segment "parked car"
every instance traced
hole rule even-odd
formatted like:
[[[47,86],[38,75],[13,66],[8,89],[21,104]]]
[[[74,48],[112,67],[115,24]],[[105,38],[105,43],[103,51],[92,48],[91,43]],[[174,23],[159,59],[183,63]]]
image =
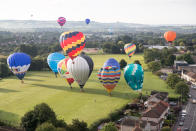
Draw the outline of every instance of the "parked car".
[[[188,97],[191,98],[191,94],[189,94]]]
[[[186,110],[182,110],[181,115],[181,117],[184,116],[188,115],[187,114]]]
[[[196,85],[193,85],[192,83],[191,87],[192,89],[196,89]]]
[[[184,131],[190,131],[189,128],[184,128]]]
[[[182,121],[180,121],[179,124],[179,126],[183,126],[184,122]]]
[[[183,121],[184,123],[185,117],[186,116],[181,116],[180,119],[180,121]]]
[[[196,104],[196,99],[192,99],[192,103],[195,104]]]
[[[169,102],[169,105],[172,106],[176,106],[178,104],[175,102],[171,102],[173,101]]]

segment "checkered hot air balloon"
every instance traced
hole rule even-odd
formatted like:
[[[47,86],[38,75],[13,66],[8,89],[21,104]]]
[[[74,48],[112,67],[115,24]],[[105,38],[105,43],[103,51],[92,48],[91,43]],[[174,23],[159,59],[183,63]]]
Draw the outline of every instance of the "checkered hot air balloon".
[[[142,67],[138,64],[131,64],[127,65],[124,69],[124,77],[128,85],[134,90],[140,90],[144,87],[143,86],[144,72]]]
[[[74,81],[73,76],[68,72],[67,67],[67,62],[69,59],[70,58],[66,58],[62,60],[58,63],[57,68],[58,71],[61,77],[65,78],[68,83],[72,89],[71,85]]]
[[[125,45],[124,48],[125,51],[128,56],[130,57],[135,53],[136,49],[136,45],[131,43],[129,43]]]
[[[31,59],[30,56],[24,53],[13,53],[15,54],[11,54],[7,59],[7,63],[10,69],[21,81],[23,84],[23,79],[26,73],[29,68],[31,63]]]
[[[114,89],[118,82],[120,78],[121,72],[119,64],[114,58],[111,58],[105,62],[103,67],[98,71],[98,78],[103,85],[106,89],[109,94],[111,95],[111,91]]]
[[[85,37],[82,32],[75,32],[71,31],[69,32],[65,32],[61,34],[60,38],[59,42],[60,40],[60,44],[62,48],[66,53],[72,60],[80,54],[82,50],[85,46],[86,42]]]
[[[59,17],[57,21],[57,22],[61,27],[66,23],[66,19],[63,17]]]

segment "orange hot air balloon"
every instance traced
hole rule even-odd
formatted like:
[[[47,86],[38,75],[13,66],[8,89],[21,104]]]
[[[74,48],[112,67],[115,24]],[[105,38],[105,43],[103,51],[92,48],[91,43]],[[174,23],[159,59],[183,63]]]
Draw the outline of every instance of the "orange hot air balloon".
[[[174,41],[176,37],[176,32],[172,31],[169,31],[164,33],[164,37],[169,43],[173,43],[171,42]]]

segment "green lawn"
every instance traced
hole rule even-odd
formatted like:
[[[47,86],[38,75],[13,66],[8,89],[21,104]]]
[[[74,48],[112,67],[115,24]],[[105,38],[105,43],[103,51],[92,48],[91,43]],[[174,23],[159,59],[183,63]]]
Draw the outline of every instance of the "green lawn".
[[[134,99],[139,93],[131,90],[126,84],[122,73],[120,81],[117,86],[112,93],[112,97],[108,96],[106,91],[102,85],[99,82],[97,78],[97,71],[103,64],[108,58],[112,57],[118,60],[118,61],[123,58],[129,63],[133,62],[133,60],[138,59],[146,69],[146,65],[143,63],[143,59],[142,55],[135,55],[131,60],[125,55],[92,55],[93,61],[94,59],[95,69],[90,78],[87,82],[84,88],[86,92],[81,93],[79,88],[77,84],[73,84],[73,89],[71,90],[68,86],[64,79],[60,78],[56,78],[52,72],[28,72],[24,80],[26,84],[21,84],[19,80],[17,80],[15,76],[6,79],[0,80],[0,120],[7,121],[14,125],[19,125],[20,119],[24,114],[26,112],[32,109],[35,105],[40,103],[45,102],[51,106],[57,114],[59,118],[63,118],[66,122],[70,123],[73,118],[78,118],[78,119],[86,121],[89,125],[95,121],[101,118],[106,117],[111,112]],[[170,92],[170,96],[176,96],[173,90],[166,88],[166,84],[156,76],[155,76],[150,72],[145,72],[144,84],[143,91],[144,94],[148,93],[152,90],[166,91]]]

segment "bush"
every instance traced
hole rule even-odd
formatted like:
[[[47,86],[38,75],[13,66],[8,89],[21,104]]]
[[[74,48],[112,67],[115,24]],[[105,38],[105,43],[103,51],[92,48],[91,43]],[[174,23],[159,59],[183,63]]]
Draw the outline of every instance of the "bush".
[[[134,63],[134,64],[138,64],[141,65],[140,61],[139,60],[135,60]]]
[[[35,131],[56,131],[56,128],[50,123],[46,122],[42,124],[37,127]]]
[[[45,122],[49,122],[53,124],[54,126],[59,127],[66,127],[66,123],[62,120],[57,120],[56,117],[55,113],[47,104],[43,103],[40,104],[35,106],[34,108],[35,109],[26,113],[25,114],[21,119],[21,126],[27,131],[34,131],[38,125],[40,125]]]
[[[167,83],[169,87],[174,88],[176,84],[180,81],[181,81],[180,77],[176,74],[169,74],[169,76],[167,78],[166,83]]]
[[[89,129],[87,127],[87,123],[83,121],[79,121],[78,119],[74,119],[73,118],[72,123],[71,125],[68,125],[67,130],[70,131],[89,131]]]
[[[118,131],[118,130],[114,123],[112,122],[108,122],[110,123],[105,124],[102,130],[100,131]]]
[[[189,88],[187,84],[183,81],[178,82],[175,86],[175,92],[182,95],[182,93],[184,97],[187,96],[188,92],[189,92]]]
[[[120,63],[120,68],[123,69],[127,64],[127,62],[123,59],[122,58],[120,62],[119,65]]]
[[[159,76],[159,77],[165,73],[163,73],[158,71],[154,73],[156,74],[155,75]]]
[[[153,62],[149,62],[147,65],[150,71],[155,72],[161,69],[161,63],[158,61],[151,61]]]

